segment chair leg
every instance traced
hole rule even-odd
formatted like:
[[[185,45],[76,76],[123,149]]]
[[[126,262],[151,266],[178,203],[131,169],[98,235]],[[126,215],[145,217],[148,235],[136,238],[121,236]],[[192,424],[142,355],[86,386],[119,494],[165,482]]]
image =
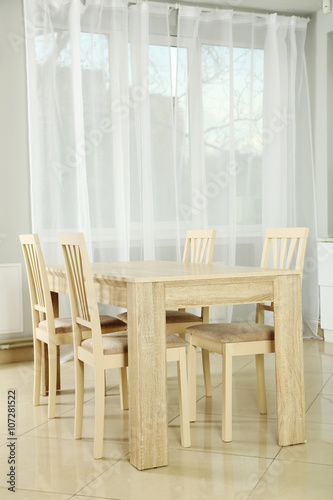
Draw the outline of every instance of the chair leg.
[[[210,368],[209,351],[205,349],[202,349],[202,357],[203,373],[204,377],[205,389],[206,397],[211,397],[212,395],[211,379]]]
[[[177,362],[178,382],[179,396],[180,416],[181,436],[181,445],[184,447],[191,447],[189,416],[188,384],[187,383],[186,358],[186,348],[178,348],[179,355],[179,359]]]
[[[196,346],[192,344],[192,335],[189,335],[190,344],[188,349],[188,381],[189,399],[189,403],[190,421],[193,422],[196,420]]]
[[[55,417],[56,392],[57,380],[57,346],[53,344],[49,344],[48,347],[49,360],[48,358],[49,366],[49,383],[48,406],[48,418],[51,419]]]
[[[264,362],[264,354],[258,354],[254,357],[256,357],[256,365],[257,383],[258,399],[259,405],[259,409],[261,414],[267,414],[267,409],[266,392],[265,385]]]
[[[35,338],[34,343],[34,378],[33,401],[33,405],[38,406],[40,403],[40,399],[41,377],[41,357],[42,353],[41,346],[41,341]]]
[[[95,422],[94,445],[94,458],[98,459],[102,458],[103,454],[104,421],[105,406],[104,383],[104,369],[99,367],[95,367]]]
[[[224,442],[228,442],[232,441],[232,356],[226,344],[223,356],[222,381],[222,439]]]
[[[127,367],[123,367],[119,369],[120,373],[120,389],[121,409],[126,411],[129,407],[128,402],[128,394],[127,373]]]
[[[83,410],[84,394],[84,362],[78,359],[77,359],[75,363],[75,407],[74,430],[74,439],[81,439],[82,435]]]

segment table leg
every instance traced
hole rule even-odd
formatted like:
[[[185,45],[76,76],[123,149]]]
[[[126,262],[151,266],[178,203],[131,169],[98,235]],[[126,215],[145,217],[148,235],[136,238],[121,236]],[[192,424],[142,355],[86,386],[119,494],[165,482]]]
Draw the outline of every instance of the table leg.
[[[127,296],[129,347],[129,382],[130,440],[130,463],[140,470],[168,465],[167,414],[166,359],[165,316],[165,298],[164,285],[160,283],[128,283]]]
[[[301,275],[290,275],[288,276],[278,276],[274,282],[274,309],[275,343],[276,380],[277,396],[278,430],[278,442],[280,446],[285,446],[304,442],[306,438],[305,421],[304,367],[303,360],[302,316],[301,293]]]

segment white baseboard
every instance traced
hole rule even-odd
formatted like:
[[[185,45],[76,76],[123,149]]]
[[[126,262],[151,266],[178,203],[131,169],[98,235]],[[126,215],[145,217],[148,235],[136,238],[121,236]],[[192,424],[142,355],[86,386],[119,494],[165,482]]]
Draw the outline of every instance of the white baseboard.
[[[333,344],[333,330],[330,330],[324,329],[324,340],[327,342],[332,342]]]

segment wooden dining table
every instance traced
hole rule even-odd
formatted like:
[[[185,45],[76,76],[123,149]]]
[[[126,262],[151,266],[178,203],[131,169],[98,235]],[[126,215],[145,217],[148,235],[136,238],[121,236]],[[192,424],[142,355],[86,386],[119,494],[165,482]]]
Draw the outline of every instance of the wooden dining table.
[[[251,267],[227,266],[218,263],[208,264],[191,264],[167,261],[140,261],[134,262],[100,263],[92,264],[98,302],[124,308],[128,310],[129,413],[130,463],[140,470],[168,465],[166,357],[166,326],[165,313],[166,309],[217,305],[274,302],[275,347],[278,444],[282,447],[305,442],[305,413],[301,290],[301,272],[293,270],[278,270]],[[48,266],[47,270],[51,291],[55,293],[68,293],[64,266]]]

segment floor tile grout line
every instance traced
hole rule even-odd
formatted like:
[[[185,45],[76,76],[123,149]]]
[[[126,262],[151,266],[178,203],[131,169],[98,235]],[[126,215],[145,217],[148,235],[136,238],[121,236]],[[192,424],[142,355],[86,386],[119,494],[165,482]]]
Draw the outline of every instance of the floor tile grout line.
[[[332,380],[333,382],[333,372],[331,375],[323,386],[319,392],[318,396],[319,395],[322,394],[323,389],[325,388],[328,383]]]
[[[97,496],[97,497],[88,496],[81,494],[78,495],[76,494],[72,496],[67,500],[71,500],[76,498],[79,496],[83,498],[87,498],[87,500],[122,500],[122,499],[111,497],[101,497]]]
[[[274,458],[274,460],[278,460],[278,457],[284,447],[282,446],[281,446]]]
[[[48,419],[36,426],[28,430],[21,434],[18,434],[18,436],[23,436],[30,432],[31,432],[35,429],[39,428],[44,425],[55,419],[60,418],[64,416],[75,409],[75,404],[73,404],[73,406],[56,415],[55,415],[54,419]],[[95,397],[94,395],[85,401],[84,400],[84,405],[87,403],[91,402],[94,398]],[[56,409],[58,408],[59,410],[59,405],[62,403],[58,403],[58,406],[56,403]],[[118,386],[115,386],[110,389],[107,390],[109,391],[113,390],[113,389]],[[37,405],[36,408],[40,406],[44,406],[47,407],[47,403],[46,405]],[[107,394],[106,397],[111,395]]]
[[[311,462],[299,460],[293,460],[286,458],[287,459],[279,458],[279,457],[284,447],[280,447],[280,450],[279,450],[269,466],[252,491],[249,496],[248,499],[250,499],[255,490],[264,477],[269,471],[269,470],[274,464],[275,463],[279,463],[281,464],[285,462],[292,463],[300,463],[308,465],[328,466],[333,468],[333,464],[324,464],[315,462]]]
[[[83,494],[76,494],[74,495],[67,500],[69,500],[76,499],[74,498],[80,497],[85,498],[88,500],[121,500],[123,499],[112,497],[103,497],[97,496],[97,497],[89,495],[90,496],[87,496]]]
[[[234,371],[233,374],[239,373],[240,372],[244,369],[250,365],[254,363],[254,359],[250,361],[240,368]],[[255,371],[255,366],[253,367],[254,369]]]
[[[250,455],[242,453],[233,453],[220,451],[210,450],[209,451],[202,449],[184,448],[178,447],[180,448],[174,448],[172,449],[182,451],[185,453],[203,453],[207,454],[220,455],[232,457],[245,458],[261,460],[272,460],[270,461],[277,459],[274,457],[269,457],[254,455]]]
[[[80,493],[84,488],[88,487],[88,486],[114,467],[120,462],[124,460],[126,457],[130,457],[130,452],[128,452],[121,458],[117,460],[109,467],[99,474],[93,479],[92,480],[87,482],[81,489],[76,492],[76,495],[80,495]]]
[[[332,471],[333,469],[333,464],[325,465],[327,464],[321,464],[310,462],[305,462],[293,460],[283,459],[278,459],[277,456],[281,453],[280,449],[277,455],[273,460],[253,489],[250,494],[247,498],[250,500],[252,495],[255,493],[255,490],[266,475],[274,464],[276,463],[283,464],[283,462],[287,463],[300,463],[308,465],[312,465],[325,466],[332,467]],[[273,475],[276,476],[276,474]]]
[[[252,490],[248,497],[248,500],[250,500],[253,495],[254,494],[256,489],[261,482],[265,477],[266,475],[269,471],[272,466],[273,464],[274,466],[275,458],[269,465],[265,472],[264,472],[259,480],[255,486]]]
[[[79,494],[76,493],[72,494],[67,492],[57,492],[50,490],[51,491],[41,490],[35,490],[27,488],[17,488],[16,486],[15,490],[19,492],[24,492],[37,493],[55,495],[63,495],[67,496],[67,500],[70,500],[74,498]],[[85,495],[79,495],[83,497],[92,498],[98,500],[122,500],[117,498],[109,497],[99,497],[101,496],[93,497],[88,497]],[[0,488],[4,488],[6,487],[2,487]]]
[[[280,459],[278,458],[274,459],[280,462],[297,463],[307,465],[316,465],[320,467],[322,466],[325,467],[332,467],[332,472],[333,470],[333,464],[329,464],[323,463],[313,462],[298,460],[293,460],[289,458],[282,458]]]
[[[257,487],[260,483],[270,468],[274,462],[274,459],[272,459],[270,463],[266,469],[260,477],[256,483],[253,488],[250,492],[247,497],[247,500],[250,500],[252,495]]]
[[[18,434],[18,437],[23,437],[21,436],[31,437],[29,436],[25,436],[27,435],[26,434],[31,432],[36,429],[38,429],[43,426],[56,419],[66,415],[67,412],[73,411],[74,407],[70,408],[72,409],[68,409],[58,415],[55,416],[54,419],[48,419],[41,423],[35,426],[21,434]],[[37,436],[31,436],[32,437],[39,437]]]
[[[305,414],[307,417],[307,414],[318,398],[319,398],[320,394],[321,393],[317,393],[316,397],[314,399],[310,404],[308,408],[306,409]]]
[[[262,419],[263,422],[267,420],[277,420],[277,414],[273,414],[265,416],[264,415],[259,413],[259,408],[258,410],[258,417],[253,415],[247,415],[233,414],[233,419],[234,417],[241,418]],[[199,411],[201,410],[197,408],[196,413],[200,415],[210,415],[219,416],[221,421],[221,412],[217,413],[213,412],[209,413],[206,411]],[[193,422],[194,423],[197,421]]]
[[[69,498],[66,499],[69,500],[72,498],[71,493],[65,492],[56,492],[51,490],[49,491],[39,490],[35,490],[27,488],[20,488],[16,487],[15,489],[16,491],[15,492],[21,491],[22,492],[40,493],[44,494],[57,495],[65,495]],[[6,488],[2,486],[1,488]]]
[[[41,427],[47,424],[64,416],[68,413],[74,410],[75,410],[75,405],[70,408],[65,410],[62,412],[58,414],[52,419],[48,419],[41,423],[35,426],[21,434],[16,435],[19,436],[24,436],[28,433],[32,432],[32,431]],[[84,401],[84,405],[94,399],[94,396],[88,399],[89,400]],[[36,408],[39,406],[43,406],[41,405],[37,405]],[[58,405],[58,409],[60,407],[59,406],[60,402]],[[56,407],[57,409],[57,404]],[[26,436],[29,437],[31,436]]]
[[[258,415],[250,415],[246,414],[246,415],[233,414],[232,416],[238,418],[244,419],[261,420],[263,423],[267,420],[272,420],[277,421],[277,414],[276,416],[272,415],[272,416],[265,414],[260,414],[259,409],[258,410]],[[209,413],[207,413],[207,411],[203,412],[197,409],[196,413],[200,415],[211,415],[219,417],[219,420],[222,420],[221,412],[217,413],[213,412]],[[191,423],[195,423],[198,421],[193,421],[195,422],[191,422]]]
[[[24,435],[18,436],[17,435],[18,441],[20,437],[22,437],[41,440],[43,439],[47,439],[52,441],[57,440],[59,440],[59,437],[41,436],[36,435],[28,436]],[[93,442],[94,438],[95,437],[82,437],[81,439],[75,440],[74,437],[62,437],[61,440],[66,441],[79,441],[86,442]],[[129,446],[129,441],[123,441],[115,439],[112,439],[112,444],[116,444],[125,446]],[[104,441],[107,442],[110,438],[104,437]],[[27,432],[31,432],[35,429],[31,429],[33,430]]]

